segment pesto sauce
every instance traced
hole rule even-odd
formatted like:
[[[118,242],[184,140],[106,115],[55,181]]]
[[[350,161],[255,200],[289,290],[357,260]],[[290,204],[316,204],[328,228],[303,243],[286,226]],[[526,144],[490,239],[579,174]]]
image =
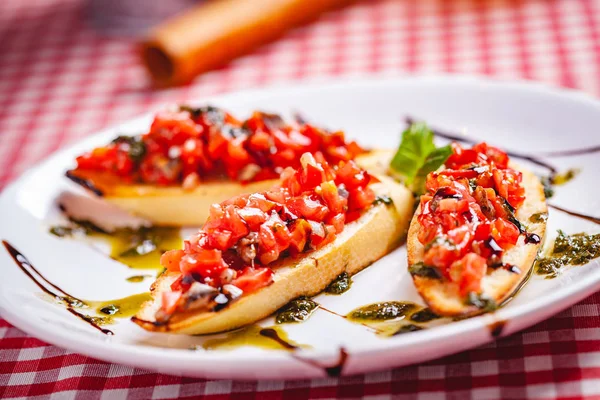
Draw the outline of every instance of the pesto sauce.
[[[406,324],[401,326],[398,330],[391,334],[391,336],[395,336],[411,332],[419,331],[424,329],[426,329],[422,327],[417,325],[411,324]]]
[[[324,291],[329,294],[339,295],[349,290],[352,284],[352,280],[347,272],[343,272],[332,282],[330,284]]]
[[[529,219],[530,222],[535,223],[541,223],[546,221],[548,217],[548,214],[546,213],[534,213]]]
[[[305,297],[300,297],[289,302],[287,305],[280,309],[275,318],[277,324],[290,323],[297,323],[306,321],[319,306],[317,303],[310,299]]]
[[[554,185],[562,185],[567,183],[577,176],[576,175],[581,171],[578,169],[570,169],[565,172],[561,174],[556,174],[552,176],[551,183]]]
[[[498,306],[494,299],[488,297],[484,295],[473,292],[468,292],[466,303],[474,306],[486,312],[497,310]]]
[[[110,257],[132,268],[143,269],[162,269],[160,258],[163,252],[169,249],[181,248],[182,244],[179,228],[161,227],[148,227],[144,226],[137,228],[123,227],[108,231],[98,226],[91,221],[69,217],[70,226],[55,226],[50,228],[50,233],[59,237],[70,237],[80,234],[110,244]]]
[[[346,317],[349,321],[361,324],[375,330],[378,335],[385,337],[390,337],[410,332],[426,329],[427,325],[422,324],[441,318],[428,309],[411,302],[407,302],[389,301],[367,305],[356,309],[350,312]]]
[[[299,344],[290,340],[286,332],[278,326],[267,328],[263,328],[257,325],[251,325],[244,328],[227,334],[223,337],[207,340],[201,345],[205,350],[226,349],[233,349],[246,346],[255,347],[272,350],[294,350],[298,348],[307,348],[308,346]]]
[[[410,316],[410,320],[414,322],[421,323],[429,322],[436,319],[440,318],[441,317],[434,313],[428,308],[424,308],[420,310],[415,312]]]
[[[540,179],[543,186],[544,195],[546,199],[552,198],[554,194],[554,190],[552,184],[552,178],[550,177],[541,177]]]
[[[412,276],[416,276],[425,277],[433,279],[441,279],[442,277],[440,273],[437,268],[425,265],[423,262],[420,262],[409,266],[409,272]]]
[[[567,265],[582,265],[600,256],[600,234],[588,235],[581,233],[570,235],[566,235],[563,231],[559,230],[553,246],[552,250],[548,256],[537,259],[535,265],[535,272],[540,275],[544,275],[548,279],[557,277],[560,274],[561,268]]]
[[[348,319],[356,321],[385,321],[404,317],[414,310],[417,306],[415,303],[405,302],[389,301],[391,302],[384,302],[367,305],[353,310],[347,316]]]
[[[576,176],[580,171],[579,169],[570,169],[565,172],[560,174],[555,173],[550,176],[540,178],[544,190],[544,194],[547,199],[551,198],[554,194],[554,190],[553,186],[566,184]]]

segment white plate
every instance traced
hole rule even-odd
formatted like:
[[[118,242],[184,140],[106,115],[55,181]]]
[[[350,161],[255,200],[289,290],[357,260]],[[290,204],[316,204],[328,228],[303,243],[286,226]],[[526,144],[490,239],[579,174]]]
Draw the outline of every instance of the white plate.
[[[325,367],[337,365],[341,347],[349,354],[342,374],[353,374],[419,362],[478,346],[493,339],[491,327],[498,321],[505,322],[502,335],[513,333],[545,319],[600,289],[600,269],[597,262],[568,269],[556,279],[548,280],[535,275],[513,301],[495,313],[390,338],[381,338],[365,328],[323,311],[317,311],[306,323],[283,325],[293,341],[313,346],[295,355],[315,361],[309,364],[291,356],[290,352],[247,348],[209,351],[188,349],[191,345],[203,343],[204,338],[148,333],[126,319],[110,327],[116,335],[106,336],[70,314],[61,306],[41,298],[39,289],[17,266],[5,251],[0,249],[0,303],[2,314],[10,323],[47,342],[100,359],[168,373],[202,377],[242,379],[265,378],[307,378],[325,376]],[[461,77],[358,80],[271,88],[225,95],[211,99],[209,103],[224,107],[236,115],[247,116],[254,108],[287,114],[297,110],[319,124],[341,129],[367,146],[397,146],[405,115],[427,120],[434,127],[457,131],[467,128],[469,136],[509,149],[533,154],[590,147],[600,143],[596,130],[600,123],[600,103],[581,94],[533,84],[497,82]],[[130,283],[124,279],[135,273],[85,243],[53,237],[47,233],[47,226],[57,220],[56,197],[79,190],[63,177],[63,172],[72,165],[74,156],[121,133],[142,133],[151,120],[146,116],[102,132],[51,157],[5,190],[0,200],[0,236],[21,251],[43,275],[70,293],[86,299],[113,299],[148,290],[149,281]],[[406,271],[406,252],[403,246],[356,276],[351,290],[341,296],[320,295],[316,299],[327,308],[343,314],[358,306],[384,300],[405,300],[421,302]],[[600,194],[596,180],[600,165],[597,153],[573,157],[554,157],[550,161],[561,169],[574,167],[583,169],[574,181],[558,188],[552,204],[598,216]],[[550,236],[560,228],[569,233],[598,231],[598,225],[551,209],[549,223]],[[271,318],[260,323],[265,326],[274,324]]]

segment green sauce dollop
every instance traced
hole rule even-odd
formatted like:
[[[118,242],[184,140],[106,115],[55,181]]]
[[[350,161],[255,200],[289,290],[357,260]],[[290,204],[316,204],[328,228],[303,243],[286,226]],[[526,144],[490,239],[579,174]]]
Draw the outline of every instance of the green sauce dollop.
[[[349,290],[352,284],[352,280],[348,273],[343,272],[325,289],[326,293],[331,294],[339,295]]]
[[[276,316],[276,324],[291,323],[297,323],[306,321],[319,306],[317,303],[312,300],[305,297],[301,297],[291,301],[278,312]]]
[[[570,235],[566,235],[563,231],[559,230],[551,253],[546,257],[540,258],[536,261],[535,268],[535,272],[540,275],[544,275],[548,278],[554,278],[558,276],[562,267],[569,265],[582,265],[600,256],[600,234],[588,235],[581,233]]]
[[[391,302],[384,302],[367,305],[356,309],[350,312],[346,317],[352,320],[381,321],[389,320],[404,317],[415,309],[417,305],[413,303],[405,302],[389,301]]]

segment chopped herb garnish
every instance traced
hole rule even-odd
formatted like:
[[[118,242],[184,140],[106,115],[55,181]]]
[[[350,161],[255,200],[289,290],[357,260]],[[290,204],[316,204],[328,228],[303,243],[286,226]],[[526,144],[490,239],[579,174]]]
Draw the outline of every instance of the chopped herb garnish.
[[[554,194],[554,190],[552,186],[552,178],[550,177],[541,177],[541,182],[543,186],[544,194],[545,198],[547,199],[551,198]]]
[[[393,205],[393,201],[389,196],[385,195],[380,195],[376,197],[373,203],[373,205],[376,205],[382,203],[386,205]]]
[[[224,115],[223,111],[216,107],[212,106],[198,107],[194,107],[182,105],[180,108],[181,111],[186,111],[190,113],[193,119],[196,119],[203,115],[213,124],[220,125],[224,123]]]
[[[69,227],[59,226],[55,226],[50,228],[49,232],[54,235],[59,237],[63,237],[70,236],[73,234],[73,228]]]
[[[485,295],[473,292],[469,292],[467,299],[467,303],[487,312],[493,311],[498,307],[495,301]]]
[[[416,276],[425,277],[433,279],[441,279],[442,277],[440,273],[437,268],[430,266],[424,265],[424,262],[420,262],[409,266],[409,271],[411,275]]]
[[[141,162],[143,158],[146,153],[146,146],[141,137],[139,136],[119,136],[113,140],[113,143],[118,144],[125,143],[129,146],[128,155],[131,160],[137,163]]]

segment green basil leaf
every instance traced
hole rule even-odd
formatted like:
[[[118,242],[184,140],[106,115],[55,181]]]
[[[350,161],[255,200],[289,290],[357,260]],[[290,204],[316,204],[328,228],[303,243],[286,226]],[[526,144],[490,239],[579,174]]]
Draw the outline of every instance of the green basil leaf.
[[[419,194],[423,193],[427,174],[436,170],[445,162],[452,153],[452,149],[449,145],[444,147],[436,148],[434,141],[434,133],[423,123],[413,123],[403,132],[401,144],[391,162],[390,167],[393,173],[400,177],[404,183],[416,193]]]

